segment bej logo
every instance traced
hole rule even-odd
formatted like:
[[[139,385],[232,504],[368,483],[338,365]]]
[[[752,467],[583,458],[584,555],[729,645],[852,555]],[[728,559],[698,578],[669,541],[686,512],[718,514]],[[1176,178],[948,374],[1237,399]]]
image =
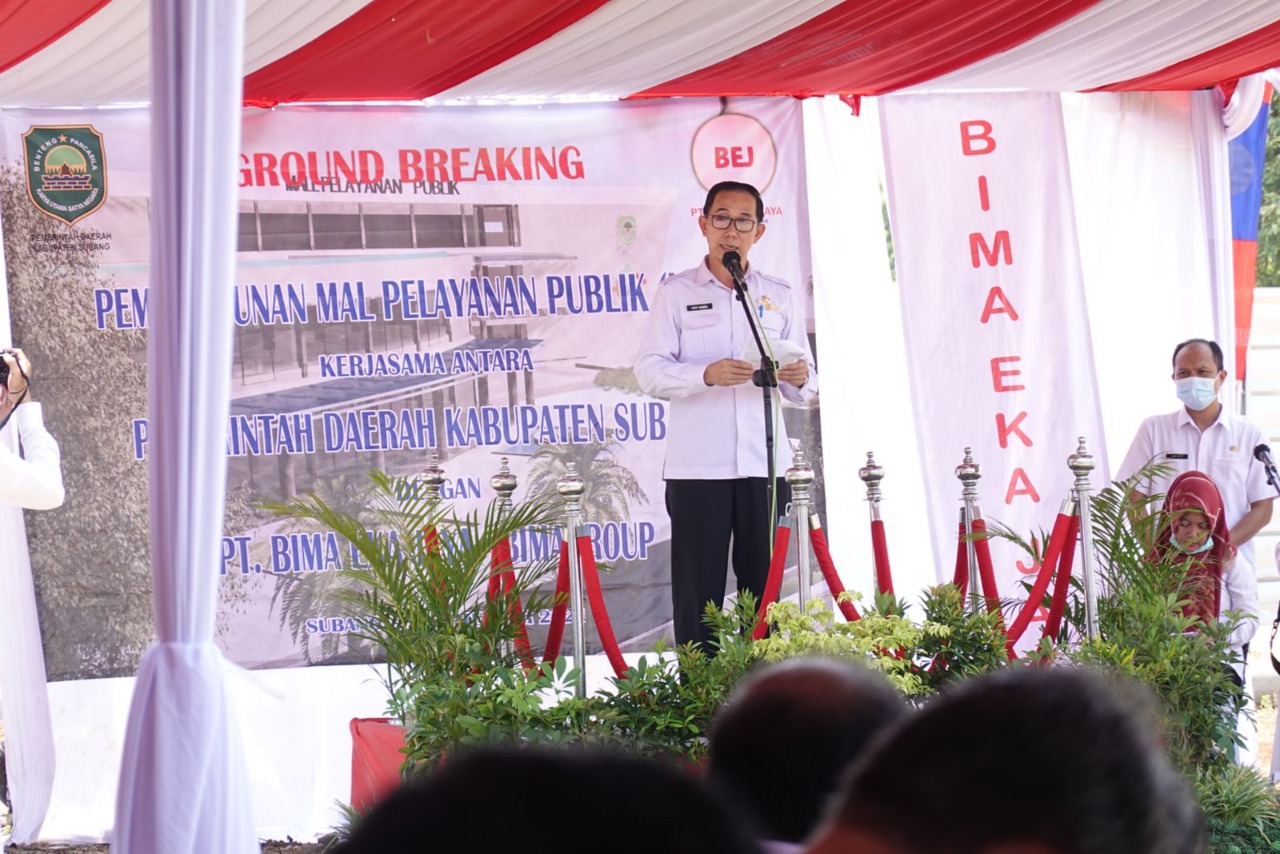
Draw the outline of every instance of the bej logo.
[[[777,162],[776,148],[769,132],[759,121],[748,115],[733,113],[724,113],[705,122],[694,135],[692,146],[692,165],[698,180],[705,190],[721,181],[729,180],[745,182],[753,185],[763,192],[772,180]]]

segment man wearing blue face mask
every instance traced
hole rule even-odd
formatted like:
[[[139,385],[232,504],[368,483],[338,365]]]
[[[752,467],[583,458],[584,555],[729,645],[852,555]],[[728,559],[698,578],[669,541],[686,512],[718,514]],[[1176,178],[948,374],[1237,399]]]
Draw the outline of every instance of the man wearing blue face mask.
[[[1222,351],[1217,343],[1204,339],[1191,339],[1176,346],[1173,358],[1173,377],[1177,397],[1184,405],[1175,412],[1145,419],[1116,475],[1119,480],[1131,477],[1152,461],[1172,470],[1167,475],[1138,482],[1136,489],[1140,497],[1166,493],[1172,480],[1185,471],[1199,470],[1209,475],[1220,489],[1231,541],[1239,550],[1237,559],[1251,572],[1255,571],[1252,538],[1270,521],[1275,490],[1267,483],[1264,467],[1254,456],[1253,450],[1265,441],[1257,426],[1228,414],[1217,396],[1226,377]]]

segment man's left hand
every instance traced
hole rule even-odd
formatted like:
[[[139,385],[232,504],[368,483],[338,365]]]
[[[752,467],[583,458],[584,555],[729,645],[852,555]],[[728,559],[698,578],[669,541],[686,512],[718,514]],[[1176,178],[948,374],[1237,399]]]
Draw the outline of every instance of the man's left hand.
[[[777,378],[782,381],[792,384],[798,388],[804,385],[808,378],[809,372],[808,364],[805,360],[801,359],[786,365],[777,370]]]

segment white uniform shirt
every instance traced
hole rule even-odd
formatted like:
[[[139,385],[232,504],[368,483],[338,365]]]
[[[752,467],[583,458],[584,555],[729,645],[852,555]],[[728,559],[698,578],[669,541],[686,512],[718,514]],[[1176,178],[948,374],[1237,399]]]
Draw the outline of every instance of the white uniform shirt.
[[[58,444],[43,425],[41,404],[27,403],[19,406],[0,435],[0,504],[8,504],[30,509],[51,509],[61,505],[65,497],[60,468],[60,454]],[[22,449],[21,455],[17,452],[13,434],[15,430]]]
[[[670,401],[664,478],[701,480],[767,476],[762,390],[750,382],[732,387],[707,386],[702,376],[707,365],[724,358],[739,358],[751,335],[745,315],[733,291],[716,280],[705,263],[665,280],[655,293],[635,365],[636,380],[647,394]],[[782,381],[774,392],[795,403],[806,403],[817,394],[817,378],[799,301],[786,281],[749,269],[745,278],[764,332],[769,338],[790,340],[802,348],[811,373],[802,389]],[[782,417],[775,421],[776,474],[780,478],[793,461]]]
[[[1148,495],[1164,494],[1176,475],[1196,469],[1207,474],[1215,481],[1223,500],[1228,528],[1232,528],[1248,513],[1253,502],[1276,497],[1276,490],[1267,483],[1265,469],[1253,456],[1254,448],[1263,441],[1260,430],[1253,424],[1227,414],[1224,408],[1215,422],[1202,432],[1196,427],[1185,407],[1172,413],[1150,417],[1143,421],[1116,476],[1117,481],[1126,479],[1151,462],[1170,467],[1172,474],[1137,483],[1136,488]],[[1237,564],[1243,562],[1252,574],[1255,570],[1253,540],[1238,546]]]
[[[1253,638],[1259,626],[1259,602],[1257,577],[1252,568],[1237,558],[1223,572],[1222,583],[1220,591],[1220,619],[1229,610],[1242,612],[1242,620],[1229,638],[1230,645],[1238,651]]]

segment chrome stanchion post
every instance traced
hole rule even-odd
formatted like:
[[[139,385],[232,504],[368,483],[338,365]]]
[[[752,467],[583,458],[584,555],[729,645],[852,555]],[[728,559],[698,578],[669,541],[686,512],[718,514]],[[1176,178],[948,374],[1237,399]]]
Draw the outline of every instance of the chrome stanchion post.
[[[509,470],[509,461],[507,457],[501,457],[499,472],[491,477],[490,484],[498,495],[497,519],[504,519],[511,512],[513,505],[512,496],[518,485],[518,478]],[[511,644],[503,641],[503,651],[508,654],[512,653]],[[514,562],[508,571],[514,572]],[[491,572],[496,568],[491,566]]]
[[[513,505],[512,496],[518,485],[518,478],[509,470],[509,461],[507,457],[502,457],[500,461],[500,469],[490,480],[490,485],[498,495],[498,511],[500,516],[505,517],[512,509]]]
[[[418,477],[425,487],[425,498],[432,504],[433,508],[439,504],[441,499],[441,488],[446,478],[444,470],[439,466],[439,455],[434,453],[429,456],[428,465]]]
[[[785,479],[791,489],[792,532],[797,539],[798,596],[800,606],[803,611],[811,597],[811,575],[809,545],[806,539],[810,530],[810,513],[811,505],[810,486],[815,478],[814,469],[806,462],[802,450],[795,450],[793,457],[793,464],[785,473]]]
[[[955,468],[955,475],[962,483],[962,501],[961,518],[966,542],[965,546],[968,568],[969,608],[971,613],[978,613],[982,607],[982,592],[980,588],[980,575],[976,553],[976,547],[973,539],[974,523],[982,518],[978,500],[977,482],[981,477],[981,468],[973,459],[971,448],[965,447],[963,462]]]
[[[1085,626],[1087,638],[1095,641],[1099,635],[1097,608],[1097,593],[1094,574],[1094,559],[1091,529],[1091,505],[1090,500],[1091,488],[1089,474],[1095,467],[1094,458],[1087,451],[1085,437],[1079,437],[1077,450],[1068,458],[1067,463],[1076,478],[1072,488],[1072,495],[1078,509],[1080,525],[1081,566],[1085,596]]]
[[[576,549],[576,533],[582,522],[582,496],[585,491],[585,483],[576,471],[576,464],[568,462],[565,477],[557,482],[556,489],[564,500],[565,510],[564,538],[568,544],[568,554],[570,585],[570,613],[573,625],[573,656],[578,675],[575,685],[576,694],[580,697],[586,697],[586,665],[585,660],[586,642],[585,633],[586,613],[581,561]]]
[[[867,463],[859,469],[858,476],[866,485],[868,503],[871,522],[881,521],[880,504],[882,496],[880,484],[885,475],[884,469],[875,462],[873,452],[868,451],[867,456]],[[879,566],[873,566],[873,588],[877,597],[882,591],[879,585]]]

